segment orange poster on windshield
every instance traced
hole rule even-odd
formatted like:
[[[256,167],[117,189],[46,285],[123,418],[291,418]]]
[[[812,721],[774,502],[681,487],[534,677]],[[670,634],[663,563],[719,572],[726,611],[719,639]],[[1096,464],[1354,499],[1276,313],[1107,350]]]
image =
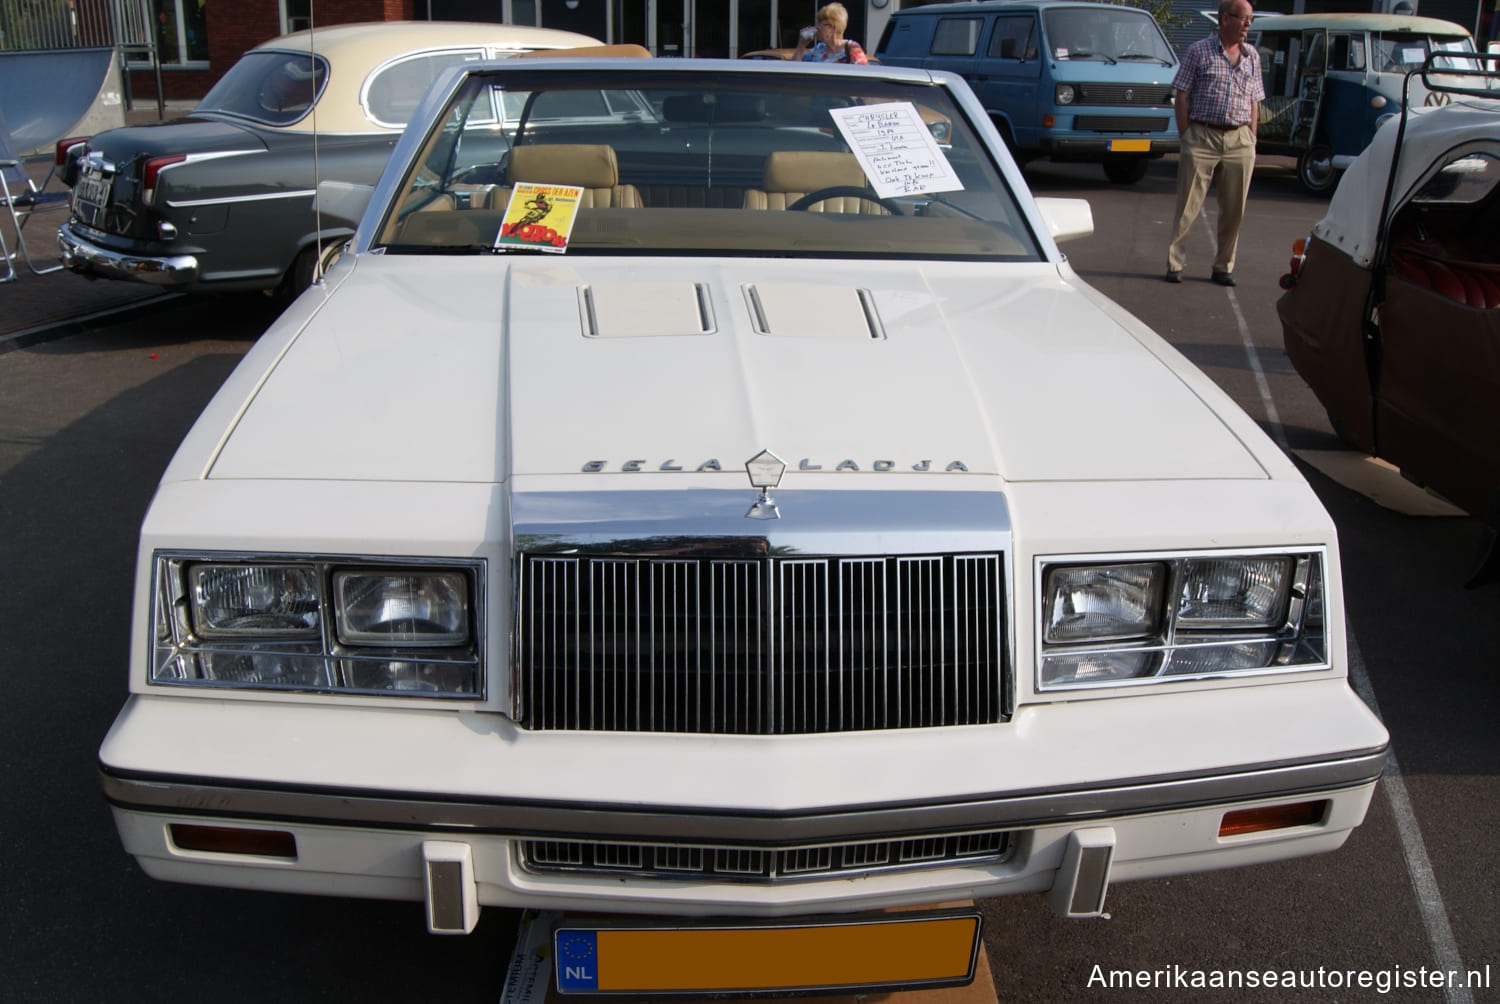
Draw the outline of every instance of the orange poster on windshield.
[[[583,190],[581,187],[522,182],[515,185],[505,210],[496,243],[496,248],[526,248],[555,253],[565,252]]]

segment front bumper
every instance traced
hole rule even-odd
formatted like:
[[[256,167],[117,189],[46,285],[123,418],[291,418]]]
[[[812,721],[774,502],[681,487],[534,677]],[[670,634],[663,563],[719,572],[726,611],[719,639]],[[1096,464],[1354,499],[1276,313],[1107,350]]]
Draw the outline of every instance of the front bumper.
[[[1180,151],[1180,143],[1177,137],[1165,138],[1147,138],[1135,135],[1113,136],[1054,134],[1042,134],[1041,149],[1054,157],[1073,159],[1093,159],[1112,154],[1141,155],[1156,157]],[[1145,149],[1137,149],[1141,144],[1145,144]],[[1119,149],[1126,145],[1130,149]]]
[[[64,224],[58,231],[59,252],[62,262],[71,271],[90,276],[139,282],[170,287],[188,285],[198,281],[199,267],[197,259],[191,255],[156,256],[125,253],[100,246],[80,234],[69,224]]]
[[[383,722],[354,723],[366,713],[345,707],[316,709],[305,723],[250,702],[134,697],[101,750],[101,775],[125,848],[153,878],[231,887],[422,901],[429,848],[459,844],[471,864],[466,885],[479,905],[674,915],[781,916],[855,911],[1053,889],[1077,880],[1066,864],[1071,848],[1108,846],[1108,881],[1163,876],[1293,857],[1335,849],[1362,820],[1384,761],[1385,733],[1341,681],[1303,686],[1251,688],[1204,704],[1188,731],[1227,732],[1222,712],[1238,704],[1240,718],[1254,721],[1273,691],[1301,692],[1329,728],[1320,754],[1296,743],[1263,742],[1261,759],[1207,768],[1186,731],[1152,757],[1136,757],[1143,735],[1126,721],[1110,732],[1090,721],[1108,702],[1026,709],[1010,724],[908,734],[757,738],[522,733],[492,715],[447,716],[447,728],[423,714],[385,712]],[[775,848],[1004,830],[1011,836],[1008,854],[990,861],[950,861],[930,867],[760,883],[670,880],[659,876],[527,871],[519,849],[521,840]],[[182,848],[173,839],[173,824],[269,829],[292,835],[294,855],[271,857]],[[1236,836],[1219,833],[1226,810],[1320,802],[1317,822]],[[1087,733],[1112,735],[1112,756],[1096,745],[1093,780],[1060,785],[1047,775],[1050,742],[1073,746]],[[1289,721],[1271,732],[1287,740],[1308,723]],[[1025,763],[1012,758],[1020,743],[1038,754]],[[452,738],[438,751],[427,740],[441,730]],[[1152,760],[1153,773],[1125,775],[1129,771]]]

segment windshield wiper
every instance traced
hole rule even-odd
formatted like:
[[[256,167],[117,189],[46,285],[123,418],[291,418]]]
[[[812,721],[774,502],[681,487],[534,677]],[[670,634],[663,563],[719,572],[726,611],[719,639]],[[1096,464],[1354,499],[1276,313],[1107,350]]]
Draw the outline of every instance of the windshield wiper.
[[[1112,65],[1118,62],[1114,59],[1101,53],[1096,53],[1086,50],[1070,50],[1067,56],[1068,59],[1102,59]]]
[[[970,219],[985,222],[992,222],[985,217],[959,204],[939,193],[922,193],[921,197],[949,208]]]
[[[1146,53],[1128,52],[1119,54],[1118,59],[1123,60],[1153,60],[1158,61],[1165,65],[1170,66],[1174,63],[1162,56]]]
[[[404,254],[424,254],[487,253],[494,254],[501,250],[490,244],[461,244],[436,245],[428,244],[397,244],[385,245],[383,249],[386,253]]]

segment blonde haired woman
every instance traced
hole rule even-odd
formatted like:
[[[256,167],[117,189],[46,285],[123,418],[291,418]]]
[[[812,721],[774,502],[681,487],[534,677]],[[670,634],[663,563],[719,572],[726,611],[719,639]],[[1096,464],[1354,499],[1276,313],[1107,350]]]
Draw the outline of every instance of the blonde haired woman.
[[[844,38],[843,33],[848,25],[849,15],[842,3],[832,2],[818,9],[816,26],[802,29],[793,59],[806,61],[868,64],[868,59],[864,51],[858,43]]]

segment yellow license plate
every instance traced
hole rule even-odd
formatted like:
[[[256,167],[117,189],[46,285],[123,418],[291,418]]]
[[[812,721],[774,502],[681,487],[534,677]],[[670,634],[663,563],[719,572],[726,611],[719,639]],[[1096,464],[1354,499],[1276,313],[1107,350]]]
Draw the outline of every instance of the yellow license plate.
[[[724,926],[711,924],[673,928],[565,922],[554,932],[555,985],[560,995],[703,994],[753,995],[802,991],[888,989],[966,985],[973,980],[980,945],[981,921],[979,913],[946,911],[939,913],[894,913],[887,917]]]
[[[1109,151],[1114,152],[1149,152],[1151,141],[1147,139],[1114,139],[1109,142]]]

